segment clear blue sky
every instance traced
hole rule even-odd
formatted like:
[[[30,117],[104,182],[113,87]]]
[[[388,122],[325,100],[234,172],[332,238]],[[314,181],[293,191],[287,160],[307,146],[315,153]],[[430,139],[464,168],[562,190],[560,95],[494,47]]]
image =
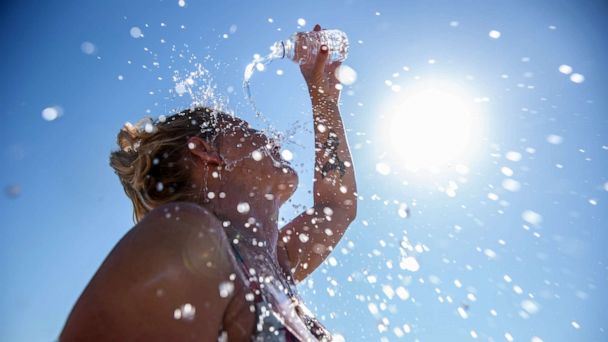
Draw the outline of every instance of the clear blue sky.
[[[211,2],[166,0],[162,1],[112,1],[12,2],[0,6],[2,50],[0,101],[2,157],[0,211],[3,222],[0,228],[0,341],[49,341],[57,337],[71,307],[106,255],[132,225],[132,208],[108,162],[109,152],[116,148],[116,133],[126,121],[134,122],[146,114],[155,117],[189,105],[190,96],[175,97],[174,71],[182,78],[200,62],[209,72],[196,80],[197,85],[208,85],[240,116],[262,128],[244,101],[240,86],[244,69],[255,53],[265,54],[270,44],[298,30],[310,30],[315,23],[347,32],[351,45],[347,64],[357,72],[357,81],[344,89],[342,111],[357,171],[360,198],[358,218],[334,252],[332,262],[321,267],[299,288],[308,304],[332,331],[350,341],[404,340],[417,341],[536,341],[605,341],[607,296],[608,148],[606,45],[608,6],[602,1],[309,1]],[[454,161],[457,165],[426,176],[408,170],[395,151],[416,145],[416,141],[387,139],[387,129],[393,122],[386,105],[412,95],[423,80],[432,86],[439,79],[466,89],[475,102],[474,156]],[[302,125],[285,146],[293,152],[301,182],[298,192],[281,213],[286,221],[311,203],[312,125],[308,97],[296,64],[278,60],[253,77],[252,90],[259,106],[272,125],[284,131]],[[416,249],[410,252],[421,266],[418,272],[400,268],[400,243],[405,235]],[[63,115],[49,122],[41,117],[43,109],[59,105]],[[573,82],[559,67],[566,64],[585,77],[582,83]],[[403,219],[397,211],[403,203],[410,207],[411,217]],[[144,37],[132,38],[131,28],[139,27]],[[488,35],[493,29],[501,33],[497,40]],[[303,28],[298,28],[298,18],[307,20]]]

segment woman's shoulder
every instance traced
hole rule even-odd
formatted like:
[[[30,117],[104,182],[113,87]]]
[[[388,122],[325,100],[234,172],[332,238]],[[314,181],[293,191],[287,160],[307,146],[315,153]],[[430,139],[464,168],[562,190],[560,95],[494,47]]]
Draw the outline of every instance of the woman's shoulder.
[[[177,265],[182,265],[185,254],[194,250],[198,246],[193,246],[193,242],[198,241],[203,236],[209,237],[210,234],[221,233],[221,224],[214,214],[204,208],[193,203],[183,202],[172,202],[157,207],[151,211],[137,224],[119,240],[102,264],[101,269],[107,270],[140,269],[142,275],[147,274],[152,276],[166,268],[175,270]],[[215,242],[218,239],[206,239]]]
[[[157,207],[151,211],[139,222],[128,231],[115,245],[108,258],[113,259],[127,260],[145,258],[155,258],[177,256],[195,237],[221,231],[222,227],[220,222],[215,215],[208,210],[194,203],[186,202],[170,202]]]

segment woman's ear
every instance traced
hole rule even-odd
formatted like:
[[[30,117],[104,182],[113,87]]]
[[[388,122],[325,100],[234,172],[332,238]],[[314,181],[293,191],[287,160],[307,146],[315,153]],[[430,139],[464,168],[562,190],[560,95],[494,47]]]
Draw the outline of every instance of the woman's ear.
[[[223,160],[212,144],[197,136],[188,138],[188,148],[194,158],[197,162],[201,162],[205,164],[216,166],[222,165],[224,164]]]

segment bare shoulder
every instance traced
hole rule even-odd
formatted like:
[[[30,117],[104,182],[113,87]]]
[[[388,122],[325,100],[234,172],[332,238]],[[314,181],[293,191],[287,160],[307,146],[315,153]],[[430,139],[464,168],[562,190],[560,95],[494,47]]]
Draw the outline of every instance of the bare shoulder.
[[[61,336],[60,341],[127,340],[185,340],[193,336],[201,336],[201,340],[211,340],[221,320],[221,315],[201,315],[207,319],[195,325],[183,326],[183,322],[174,320],[174,310],[185,302],[197,308],[206,308],[212,300],[217,304],[218,313],[223,311],[228,299],[216,297],[219,282],[228,279],[233,269],[226,253],[226,242],[219,220],[207,210],[193,203],[174,202],[157,207],[149,213],[122,238],[106,258],[81,295],[69,316]],[[154,336],[147,339],[141,336]]]

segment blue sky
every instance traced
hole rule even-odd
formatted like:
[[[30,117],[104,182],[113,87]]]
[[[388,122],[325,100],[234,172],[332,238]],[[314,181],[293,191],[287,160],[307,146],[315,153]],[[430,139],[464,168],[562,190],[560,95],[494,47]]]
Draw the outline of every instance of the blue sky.
[[[254,53],[265,54],[272,43],[296,31],[312,29],[315,23],[345,31],[351,41],[347,65],[357,72],[357,81],[343,89],[342,111],[357,172],[360,199],[358,217],[328,261],[299,287],[306,301],[330,329],[350,341],[377,340],[446,341],[606,341],[605,313],[607,278],[608,128],[606,114],[607,6],[601,1],[328,1],[198,2],[186,0],[183,8],[177,1],[17,2],[0,6],[0,33],[3,44],[1,71],[5,78],[0,90],[2,160],[0,210],[1,215],[0,282],[0,341],[48,341],[56,338],[73,304],[106,255],[132,225],[132,207],[107,162],[121,125],[148,115],[155,117],[189,106],[193,98],[175,95],[174,75],[183,78],[202,64],[207,73],[195,79],[197,87],[213,90],[214,98],[256,127],[264,127],[243,99],[242,74]],[[252,77],[252,90],[259,108],[274,128],[295,132],[283,146],[293,152],[301,182],[298,192],[280,213],[286,221],[311,203],[312,151],[311,114],[305,84],[296,64],[280,59]],[[473,114],[467,150],[433,172],[409,170],[401,151],[427,151],[431,130],[418,130],[421,118],[406,111],[408,100],[430,88],[457,95]],[[416,139],[386,133],[397,123],[422,132]],[[399,267],[404,253],[418,261],[419,271]],[[47,121],[41,114],[46,107],[61,109],[58,119]],[[447,150],[458,142],[435,137],[440,150]],[[403,219],[398,210],[407,205],[411,216]],[[144,37],[133,38],[130,32],[138,26]],[[399,247],[405,236],[413,251]],[[501,34],[497,39],[489,36],[493,29]],[[461,115],[448,107],[446,115]],[[448,96],[435,102],[450,104]],[[298,28],[298,18],[307,22]]]

